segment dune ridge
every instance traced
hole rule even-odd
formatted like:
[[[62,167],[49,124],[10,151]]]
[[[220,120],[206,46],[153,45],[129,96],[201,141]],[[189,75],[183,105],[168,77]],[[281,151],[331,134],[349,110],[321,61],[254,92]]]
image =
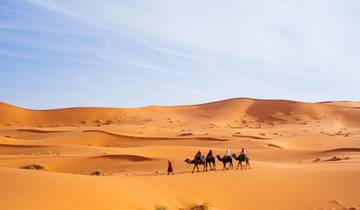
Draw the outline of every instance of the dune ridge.
[[[275,121],[279,120],[276,115],[279,114],[287,116],[291,115],[296,116],[298,115],[304,118],[314,119],[324,116],[332,118],[341,118],[348,125],[360,125],[360,111],[352,109],[347,106],[335,106],[324,103],[311,103],[283,100],[264,100],[244,98],[236,98],[215,102],[196,105],[182,106],[156,106],[137,108],[120,108],[82,107],[42,110],[31,110],[0,103],[0,114],[5,117],[0,118],[0,123],[5,124],[23,124],[35,126],[42,124],[56,126],[57,124],[66,125],[66,123],[74,125],[89,124],[104,124],[121,123],[122,118],[126,119],[123,123],[129,122],[132,117],[134,121],[141,123],[147,122],[145,117],[154,116],[161,116],[168,117],[180,115],[183,120],[195,117],[204,121],[214,120],[219,121],[229,118],[244,119],[256,120]]]

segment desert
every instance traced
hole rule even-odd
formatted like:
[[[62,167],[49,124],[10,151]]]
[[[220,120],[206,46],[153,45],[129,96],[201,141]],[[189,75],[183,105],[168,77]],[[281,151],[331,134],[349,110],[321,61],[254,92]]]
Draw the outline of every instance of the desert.
[[[284,100],[265,100],[245,98],[232,99],[196,105],[180,106],[151,106],[139,108],[110,108],[84,107],[44,110],[32,110],[0,103],[0,151],[1,209],[199,209],[360,209],[360,201],[358,196],[360,168],[360,108],[356,102],[330,102],[312,103]],[[224,169],[220,161],[216,159],[216,170],[204,171],[202,165],[192,174],[193,165],[184,162],[185,158],[193,159],[198,149],[205,155],[210,148],[217,155],[223,156],[227,148],[237,155],[245,147],[251,168],[235,169],[238,161],[234,160],[233,169]],[[172,161],[175,175],[166,175],[167,161]]]
[[[360,210],[360,12],[360,0],[312,0],[302,1],[266,0],[232,0],[228,1],[204,0],[101,0],[0,0],[0,210]]]

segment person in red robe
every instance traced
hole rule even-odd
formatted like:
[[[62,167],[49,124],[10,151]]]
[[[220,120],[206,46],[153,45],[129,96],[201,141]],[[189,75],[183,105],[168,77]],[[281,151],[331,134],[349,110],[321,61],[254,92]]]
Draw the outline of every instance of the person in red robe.
[[[168,170],[167,168],[168,175],[173,174],[174,174],[173,171],[173,167],[171,161],[168,161]]]

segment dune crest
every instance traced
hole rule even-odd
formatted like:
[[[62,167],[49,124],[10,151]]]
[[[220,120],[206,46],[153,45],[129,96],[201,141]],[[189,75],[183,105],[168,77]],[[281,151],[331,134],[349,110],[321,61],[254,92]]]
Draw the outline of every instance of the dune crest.
[[[2,117],[0,123],[5,124],[17,125],[18,124],[32,126],[73,126],[92,125],[133,124],[150,124],[159,122],[160,118],[172,118],[176,117],[186,121],[183,123],[195,123],[190,120],[196,120],[220,122],[229,119],[272,122],[273,121],[278,122],[282,120],[286,122],[293,120],[311,120],[326,117],[334,120],[338,119],[349,126],[353,125],[360,126],[360,110],[344,105],[331,106],[336,102],[312,103],[308,103],[284,100],[264,100],[244,98],[238,98],[196,105],[180,106],[154,106],[139,108],[110,108],[82,107],[42,110],[32,110],[20,108],[3,103],[0,104],[0,113]]]

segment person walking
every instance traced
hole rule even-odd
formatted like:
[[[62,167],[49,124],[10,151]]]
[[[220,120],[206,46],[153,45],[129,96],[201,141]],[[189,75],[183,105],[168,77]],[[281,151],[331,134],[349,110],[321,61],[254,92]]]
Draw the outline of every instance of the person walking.
[[[168,164],[167,175],[173,174],[174,175],[173,171],[173,167],[171,161],[168,161]]]

